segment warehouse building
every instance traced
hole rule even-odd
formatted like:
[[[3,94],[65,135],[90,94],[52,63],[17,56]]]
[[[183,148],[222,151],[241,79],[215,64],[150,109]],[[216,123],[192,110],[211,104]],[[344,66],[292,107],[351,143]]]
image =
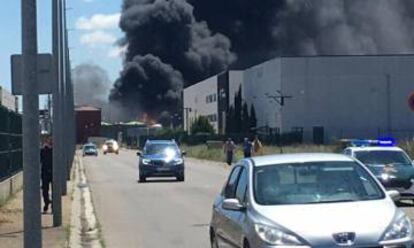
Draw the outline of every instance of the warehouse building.
[[[225,130],[226,116],[227,111],[230,105],[233,105],[235,96],[242,84],[243,78],[243,71],[227,71],[209,78],[184,89],[183,94],[183,104],[184,130],[189,131],[193,122],[200,116],[207,117],[217,133],[223,134]]]
[[[243,89],[243,99],[250,105],[255,106],[259,130],[273,130],[277,132],[289,132],[294,131],[303,132],[306,141],[313,141],[317,143],[327,142],[340,138],[376,138],[380,136],[392,136],[398,138],[413,138],[414,131],[414,55],[392,55],[388,56],[326,56],[304,57],[280,57],[248,69],[244,72]]]
[[[76,140],[78,144],[82,144],[87,142],[90,137],[99,137],[101,134],[101,109],[91,106],[75,106],[76,124]]]

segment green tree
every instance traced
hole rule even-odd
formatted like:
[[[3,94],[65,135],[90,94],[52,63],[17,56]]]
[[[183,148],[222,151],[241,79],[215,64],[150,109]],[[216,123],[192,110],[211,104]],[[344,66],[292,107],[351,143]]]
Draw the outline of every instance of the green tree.
[[[225,133],[227,134],[231,134],[235,132],[235,124],[234,126],[235,120],[235,113],[234,108],[235,107],[231,106],[230,107],[226,114],[226,118]]]
[[[253,130],[257,128],[257,120],[255,108],[253,104],[252,103],[250,110],[250,123],[249,121],[250,126],[250,130]]]
[[[234,113],[235,111],[234,118],[234,132],[237,133],[241,133],[242,131],[242,90],[241,85],[238,91],[235,96],[234,105]]]
[[[191,134],[205,133],[214,134],[215,132],[214,128],[213,127],[210,123],[207,118],[203,116],[199,116],[193,123],[191,127]]]
[[[251,133],[250,132],[250,120],[248,107],[247,103],[245,103],[243,104],[242,113],[242,122],[241,120],[242,133],[247,134]]]

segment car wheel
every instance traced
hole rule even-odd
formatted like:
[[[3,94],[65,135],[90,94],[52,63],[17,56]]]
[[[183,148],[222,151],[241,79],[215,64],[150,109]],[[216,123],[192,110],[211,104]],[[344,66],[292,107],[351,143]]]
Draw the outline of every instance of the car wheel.
[[[145,176],[141,176],[140,174],[139,178],[139,182],[146,182],[146,177]]]
[[[211,234],[211,248],[219,248],[218,242],[215,234],[214,233],[213,231]]]
[[[106,152],[102,153],[105,155],[106,155]]]
[[[177,176],[177,181],[178,181],[182,182],[186,180],[185,179],[184,173],[183,175]]]

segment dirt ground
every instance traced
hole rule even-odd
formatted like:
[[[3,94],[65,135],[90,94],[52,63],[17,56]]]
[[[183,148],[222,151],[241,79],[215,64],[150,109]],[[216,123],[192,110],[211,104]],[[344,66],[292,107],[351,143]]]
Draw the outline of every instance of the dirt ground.
[[[0,248],[19,248],[23,247],[23,195],[22,191],[13,196],[10,201],[0,208]],[[62,212],[63,216],[63,225],[60,227],[53,227],[53,217],[50,210],[48,214],[42,214],[42,231],[43,247],[48,248],[54,248],[65,247],[70,225],[71,201],[71,190],[66,196],[62,198],[62,204],[63,208]],[[72,189],[72,187],[69,183],[68,187],[68,191]]]

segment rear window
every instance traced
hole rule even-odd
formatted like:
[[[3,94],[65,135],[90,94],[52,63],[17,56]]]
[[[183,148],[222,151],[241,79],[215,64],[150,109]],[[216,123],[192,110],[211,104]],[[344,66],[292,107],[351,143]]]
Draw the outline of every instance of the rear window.
[[[265,205],[307,204],[358,201],[381,199],[385,197],[385,194],[376,182],[364,168],[355,162],[311,162],[307,163],[297,163],[277,165],[272,165],[255,168],[254,177],[254,192],[256,201],[260,204]]]
[[[401,151],[358,151],[356,152],[355,153],[355,157],[360,161],[365,164],[371,165],[375,165],[396,164],[400,164],[411,165],[411,161],[405,153]]]

